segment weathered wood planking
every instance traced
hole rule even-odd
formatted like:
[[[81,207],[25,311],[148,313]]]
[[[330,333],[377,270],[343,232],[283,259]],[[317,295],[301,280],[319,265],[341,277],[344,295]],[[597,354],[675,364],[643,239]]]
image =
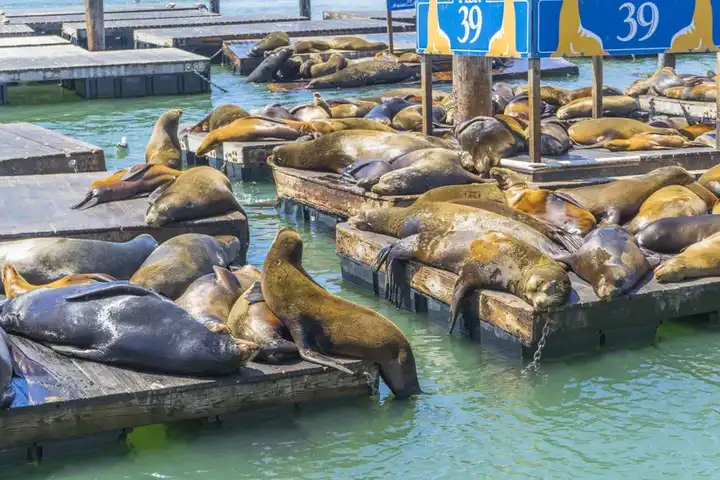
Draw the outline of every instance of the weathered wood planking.
[[[528,304],[516,297],[502,292],[483,290],[475,294],[464,309],[457,326],[466,334],[482,341],[501,337],[507,345],[518,349],[525,358],[532,356],[546,321],[550,321],[550,332],[542,357],[592,352],[600,347],[614,348],[630,345],[646,345],[654,341],[657,327],[662,322],[681,317],[716,313],[720,308],[720,278],[716,277],[680,283],[663,285],[655,281],[650,273],[629,295],[602,302],[594,293],[590,285],[571,273],[572,291],[568,304],[550,313],[536,313]],[[343,263],[343,278],[380,295],[384,294],[384,270],[375,274],[370,266],[381,248],[395,242],[394,238],[353,229],[346,224],[339,224],[336,229],[336,246]],[[404,298],[405,306],[418,311],[426,311],[447,327],[449,306],[457,275],[410,261],[403,284],[412,286],[413,292]]]
[[[299,362],[274,366],[252,362],[232,376],[213,378],[190,378],[142,373],[60,355],[45,347],[25,339],[13,337],[14,341],[27,356],[44,366],[68,389],[67,398],[36,405],[11,409],[0,414],[0,449],[15,447],[29,447],[36,443],[81,437],[104,432],[152,424],[211,417],[241,411],[267,408],[333,398],[369,395],[378,381],[378,367],[374,364],[357,360],[339,359],[340,363],[353,371],[352,375],[305,362]]]
[[[134,31],[139,29],[202,26],[206,27],[224,25],[236,25],[285,21],[302,21],[308,19],[298,16],[285,16],[251,15],[229,16],[208,15],[197,17],[164,17],[140,19],[106,20],[104,24],[107,38],[106,43],[106,49],[132,49],[134,45],[133,35]],[[62,24],[62,33],[63,37],[70,40],[75,44],[83,47],[87,46],[87,30],[84,22],[70,22]]]
[[[29,36],[34,34],[33,29],[26,25],[22,24],[14,24],[4,25],[0,24],[0,38],[6,37],[10,37]]]
[[[70,45],[69,41],[58,36],[52,35],[42,35],[40,36],[8,37],[0,37],[0,48],[10,48],[27,47],[65,45]]]
[[[105,171],[105,161],[103,148],[96,146],[29,123],[12,123],[10,124],[0,124],[0,176],[17,175],[30,175],[85,172]]]
[[[239,258],[243,261],[249,240],[246,235],[247,218],[238,212],[216,217],[172,223],[160,228],[147,227],[144,220],[149,200],[142,198],[102,204],[83,211],[69,208],[83,199],[92,181],[108,177],[108,172],[0,177],[0,241],[44,236],[90,238],[112,241],[126,241],[146,232],[161,242],[183,233],[202,233],[212,235],[235,235],[244,244]]]
[[[639,104],[641,109],[648,112],[654,110],[659,115],[663,115],[683,117],[687,116],[692,119],[697,121],[708,120],[714,121],[717,117],[716,106],[715,102],[706,102],[679,100],[658,96],[646,95],[638,97]]]
[[[362,19],[385,20],[387,19],[387,10],[366,10],[330,11],[323,11],[323,20],[344,19]],[[392,12],[392,20],[398,22],[405,23],[416,24],[416,13],[414,9],[396,11]]]
[[[149,4],[105,5],[104,8],[104,14],[150,12],[171,13],[181,11],[201,11],[196,4],[177,4],[171,9],[167,6],[166,2]],[[27,9],[18,9],[0,10],[0,19],[4,18],[12,20],[21,17],[54,16],[77,15],[84,15],[84,7],[70,7],[66,6],[61,8],[37,9],[39,8]]]

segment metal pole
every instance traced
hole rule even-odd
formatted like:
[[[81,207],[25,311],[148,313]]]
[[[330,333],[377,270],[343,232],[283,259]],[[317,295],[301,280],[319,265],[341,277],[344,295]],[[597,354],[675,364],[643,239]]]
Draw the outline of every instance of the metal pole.
[[[433,131],[432,102],[432,60],[431,55],[426,54],[421,57],[421,77],[422,99],[423,125],[423,133],[426,135],[432,135]]]
[[[85,18],[87,34],[87,47],[89,51],[100,51],[105,50],[104,8],[103,4],[103,0],[85,0]]]
[[[528,82],[528,98],[530,109],[529,138],[529,155],[532,163],[539,163],[542,161],[541,156],[541,126],[540,111],[541,101],[540,86],[541,64],[539,58],[528,58],[529,75]]]
[[[603,118],[603,98],[602,94],[603,86],[603,60],[602,56],[594,56],[592,59],[593,81],[593,90],[592,94],[593,102],[593,118]]]
[[[299,4],[300,16],[305,17],[309,19],[311,18],[311,0],[299,0]]]
[[[393,29],[392,22],[392,12],[389,10],[387,10],[387,25],[388,39],[388,43],[389,53],[392,54],[394,53]]]

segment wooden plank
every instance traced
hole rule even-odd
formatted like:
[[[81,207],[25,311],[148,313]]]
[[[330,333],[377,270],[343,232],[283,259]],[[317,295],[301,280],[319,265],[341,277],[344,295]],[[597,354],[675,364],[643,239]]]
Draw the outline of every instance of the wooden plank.
[[[171,9],[167,6],[167,2],[152,4],[134,4],[111,6],[107,6],[104,10],[106,14],[129,14],[143,12],[159,12],[162,14],[171,14],[181,11],[199,11],[197,4],[177,4]],[[52,16],[84,15],[84,7],[70,7],[66,6],[61,8],[39,9],[35,8],[31,9],[11,9],[0,12],[0,16],[12,20],[21,17]]]
[[[346,19],[363,19],[386,20],[388,16],[386,10],[379,10],[375,11],[371,10],[367,11],[362,10],[348,11],[329,11],[327,10],[323,12],[323,20]],[[396,11],[392,12],[392,19],[397,22],[415,24],[416,22],[416,13],[414,9]]]
[[[44,35],[40,36],[12,37],[0,37],[0,48],[10,48],[44,46],[69,45],[69,41],[58,36],[48,35]]]
[[[7,37],[28,36],[33,34],[34,32],[30,27],[24,24],[12,24],[6,25],[0,24],[0,37]]]
[[[536,163],[540,162],[541,156],[541,123],[540,112],[541,98],[540,94],[541,72],[541,68],[539,59],[529,59],[528,82],[529,87],[528,94],[528,100],[530,107],[529,138],[529,157],[531,162]]]
[[[654,110],[656,114],[674,116],[684,117],[686,111],[689,118],[700,121],[704,120],[711,121],[715,121],[717,109],[715,102],[707,102],[689,101],[673,99],[657,96],[645,95],[638,97],[640,109],[647,112]]]

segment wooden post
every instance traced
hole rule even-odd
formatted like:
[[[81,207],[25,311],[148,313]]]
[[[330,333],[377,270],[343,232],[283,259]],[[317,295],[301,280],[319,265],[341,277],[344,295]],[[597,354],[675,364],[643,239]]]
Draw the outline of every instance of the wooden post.
[[[89,51],[100,51],[105,50],[104,8],[103,4],[103,0],[85,0],[85,18],[87,33],[87,47]]]
[[[311,0],[299,0],[299,4],[300,16],[306,17],[311,20]]]
[[[215,13],[220,13],[220,0],[210,0],[210,12]]]
[[[718,138],[720,138],[720,114],[719,116],[720,108],[720,95],[716,95],[716,113],[715,117],[716,125],[716,150],[718,150]],[[716,58],[716,79],[717,86],[716,88],[720,89],[720,52],[718,52]]]
[[[540,86],[541,64],[539,58],[528,59],[528,98],[530,109],[529,138],[529,154],[531,162],[536,163],[541,162],[541,126],[540,111],[541,101]]]
[[[676,56],[673,54],[658,54],[658,65],[657,70],[661,70],[661,69],[666,67],[675,68],[676,66]]]
[[[387,10],[387,23],[388,41],[388,45],[389,53],[392,54],[394,53],[393,29],[392,22],[392,12],[389,10]]]
[[[456,108],[455,120],[456,124],[477,116],[492,116],[491,90],[492,86],[491,75],[491,58],[476,56],[452,56],[452,89],[455,100]]]
[[[592,94],[593,102],[593,118],[603,118],[603,98],[602,94],[603,86],[603,60],[602,56],[594,56],[592,59],[593,81],[593,90]]]
[[[421,77],[422,99],[423,125],[423,133],[426,135],[432,135],[433,131],[432,100],[432,60],[431,55],[426,54],[421,56]]]

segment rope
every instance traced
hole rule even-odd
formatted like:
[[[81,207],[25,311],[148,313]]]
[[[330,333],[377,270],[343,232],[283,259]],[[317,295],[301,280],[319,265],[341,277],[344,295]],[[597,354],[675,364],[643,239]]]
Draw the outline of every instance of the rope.
[[[199,77],[212,86],[220,90],[224,93],[228,93],[229,91],[217,85],[212,82],[206,77],[196,70],[192,70],[192,72],[196,74]]]

